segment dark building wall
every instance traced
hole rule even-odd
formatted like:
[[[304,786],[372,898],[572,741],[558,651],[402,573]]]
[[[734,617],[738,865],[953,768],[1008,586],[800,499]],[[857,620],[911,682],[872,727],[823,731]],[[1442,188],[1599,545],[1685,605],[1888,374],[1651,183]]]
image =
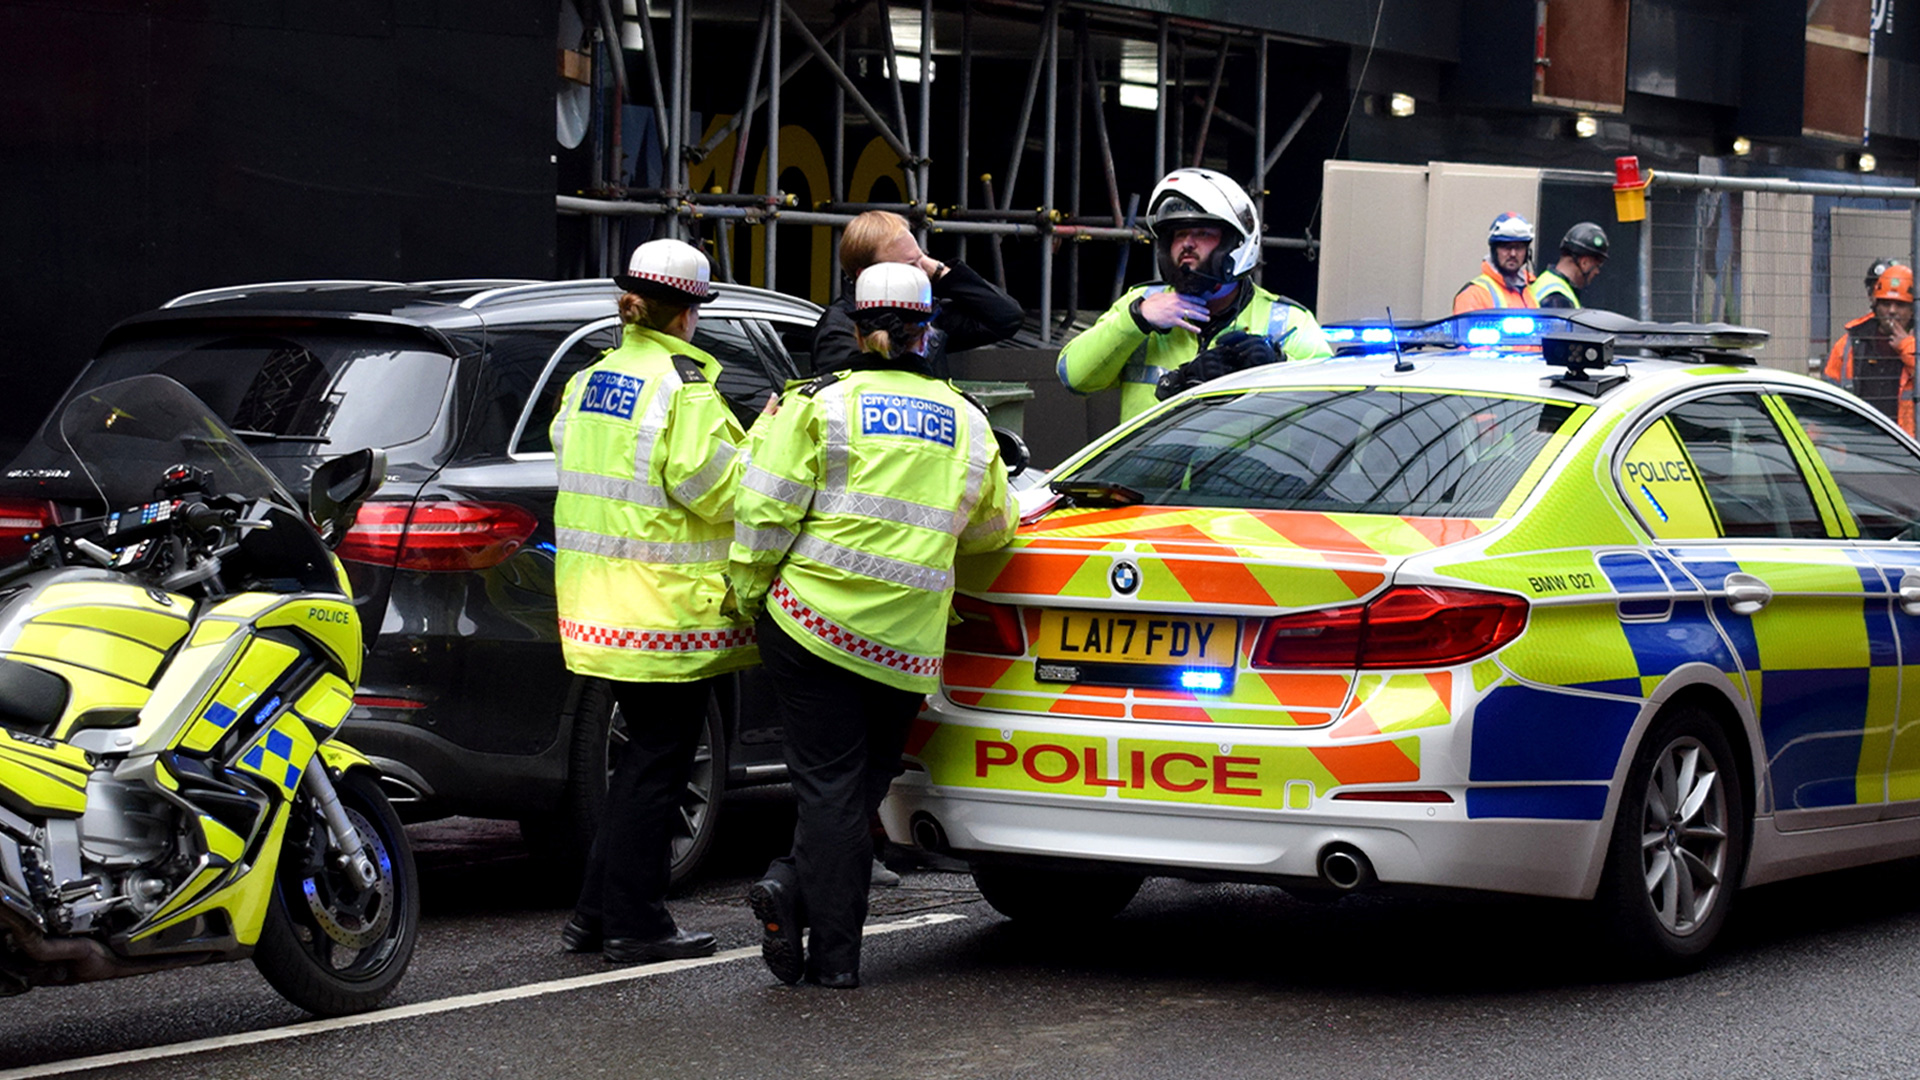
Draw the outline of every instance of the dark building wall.
[[[553,7],[506,0],[136,0],[48,3],[0,0],[0,233],[4,237],[0,376],[9,388],[10,408],[0,415],[0,445],[26,437],[112,323],[186,291],[241,282],[298,278],[418,279],[553,274]]]

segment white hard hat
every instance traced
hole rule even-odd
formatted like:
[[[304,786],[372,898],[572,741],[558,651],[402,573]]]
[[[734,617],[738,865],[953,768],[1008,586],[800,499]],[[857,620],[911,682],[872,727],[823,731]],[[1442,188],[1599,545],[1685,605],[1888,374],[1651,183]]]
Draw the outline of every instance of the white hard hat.
[[[1531,243],[1535,236],[1533,226],[1526,219],[1517,213],[1509,211],[1501,214],[1490,225],[1488,236],[1488,244],[1505,243]]]
[[[855,286],[855,314],[897,312],[909,321],[922,321],[934,312],[929,278],[917,266],[901,263],[884,262],[875,264],[861,272]]]
[[[689,305],[703,304],[715,298],[711,285],[709,261],[699,249],[677,239],[660,239],[641,244],[633,252],[627,273],[616,276],[615,280],[624,290],[671,303]]]
[[[1152,191],[1148,208],[1148,227],[1154,238],[1162,278],[1173,283],[1175,275],[1167,249],[1174,231],[1182,227],[1210,226],[1222,229],[1222,241],[1215,256],[1201,272],[1221,284],[1252,271],[1260,261],[1260,227],[1255,206],[1242,187],[1220,172],[1203,168],[1181,168],[1167,174]]]

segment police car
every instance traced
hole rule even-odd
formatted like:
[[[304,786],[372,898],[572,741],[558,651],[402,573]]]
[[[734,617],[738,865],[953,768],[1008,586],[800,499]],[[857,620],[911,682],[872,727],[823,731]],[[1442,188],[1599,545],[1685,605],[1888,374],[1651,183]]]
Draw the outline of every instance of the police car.
[[[1491,311],[1414,326],[1332,327],[1339,357],[1243,371],[1163,403],[1066,461],[1008,549],[962,561],[942,688],[917,722],[884,815],[891,838],[963,857],[994,907],[1015,919],[1085,918],[1120,911],[1147,875],[1267,882],[1320,893],[1414,884],[1597,900],[1624,947],[1649,962],[1680,964],[1711,945],[1739,887],[1920,852],[1920,448],[1885,417],[1837,388],[1753,363],[1764,332],[1722,325],[1648,325],[1610,314]]]

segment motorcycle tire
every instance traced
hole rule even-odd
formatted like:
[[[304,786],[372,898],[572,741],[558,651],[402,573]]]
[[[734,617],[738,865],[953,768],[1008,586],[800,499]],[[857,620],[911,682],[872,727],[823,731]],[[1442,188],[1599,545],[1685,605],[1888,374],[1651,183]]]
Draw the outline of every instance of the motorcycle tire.
[[[295,1005],[318,1016],[340,1016],[374,1009],[390,994],[405,973],[417,939],[420,907],[416,866],[404,826],[371,775],[357,769],[335,780],[337,794],[381,876],[371,888],[358,890],[345,880],[342,869],[315,865],[310,838],[325,825],[312,801],[303,795],[295,805],[274,890],[252,961],[276,991]]]

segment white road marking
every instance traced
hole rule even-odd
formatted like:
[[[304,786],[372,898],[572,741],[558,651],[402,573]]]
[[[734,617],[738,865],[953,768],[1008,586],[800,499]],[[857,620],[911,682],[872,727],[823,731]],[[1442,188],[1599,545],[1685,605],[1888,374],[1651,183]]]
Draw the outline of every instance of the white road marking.
[[[0,1071],[0,1080],[19,1080],[107,1068],[295,1038],[427,1016],[647,978],[759,956],[758,944],[702,958],[620,967],[603,972],[423,1002],[344,1017],[312,1021],[281,1027]],[[963,920],[968,916],[950,912],[936,912],[865,927],[864,935],[869,937]]]

